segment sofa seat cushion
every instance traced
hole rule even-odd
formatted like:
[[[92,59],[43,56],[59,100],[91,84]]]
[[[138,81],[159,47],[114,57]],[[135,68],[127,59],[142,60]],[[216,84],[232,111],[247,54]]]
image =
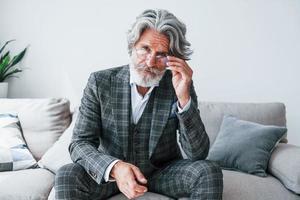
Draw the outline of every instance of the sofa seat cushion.
[[[268,167],[269,173],[273,175],[279,179],[287,188],[294,192],[298,194],[300,200],[300,147],[290,144],[279,144],[275,149],[272,154]]]
[[[223,200],[254,200],[252,199],[259,200],[299,200],[300,196],[286,189],[277,179],[270,175],[266,177],[260,177],[244,173],[234,171],[226,170],[222,170],[224,179]],[[138,200],[170,200],[171,198],[163,195],[151,192],[148,192],[143,196],[135,199]],[[128,199],[124,195],[120,193],[108,199],[110,200],[124,200]],[[55,192],[53,188],[50,195],[48,200],[54,200]],[[188,198],[179,198],[179,200],[188,200]]]
[[[299,200],[300,196],[296,195],[296,194],[285,189],[285,188],[277,179],[270,175],[266,177],[260,177],[240,172],[233,171],[227,170],[222,170],[224,179],[223,200],[236,200],[240,199],[245,200],[283,200],[281,199],[290,200]],[[155,193],[148,192],[143,196],[136,199],[141,200],[170,200],[167,196],[160,195]],[[127,198],[123,194],[119,194],[109,199],[110,200],[122,200]],[[189,198],[181,198],[178,200],[186,200]]]
[[[266,177],[260,177],[253,175],[248,174],[234,171],[226,170],[222,170],[224,179],[223,200],[231,200],[235,199],[252,200],[252,199],[259,200],[299,200],[300,196],[299,196],[285,188],[278,179],[270,175]]]
[[[173,199],[166,196],[155,193],[150,192],[146,192],[144,195],[138,198],[134,198],[137,200],[171,200]],[[118,194],[113,197],[109,198],[109,200],[127,200],[126,196],[122,194]]]
[[[134,199],[139,200],[172,200],[172,199],[166,196],[151,192],[146,192],[142,197],[136,198]],[[120,193],[120,194],[114,196],[108,199],[109,200],[127,200],[126,196]],[[55,190],[53,187],[52,189],[49,196],[48,200],[55,200]],[[180,200],[184,200],[182,199],[184,198],[180,199]]]
[[[66,99],[54,98],[49,98],[47,99],[0,99],[0,112],[5,113],[9,113],[18,115],[21,125],[23,131],[24,137],[29,149],[32,153],[36,160],[39,160],[42,156],[48,149],[61,135],[64,131],[69,125],[71,120],[70,106],[70,102]]]
[[[54,183],[54,174],[53,174],[47,170],[38,168],[39,169],[31,169],[15,171],[3,172],[0,173],[0,199],[3,200],[46,200],[49,194]]]

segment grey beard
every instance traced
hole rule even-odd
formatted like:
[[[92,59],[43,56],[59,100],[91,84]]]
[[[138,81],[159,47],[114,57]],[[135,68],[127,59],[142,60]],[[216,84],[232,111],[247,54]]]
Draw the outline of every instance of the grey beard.
[[[164,74],[166,70],[160,71],[154,68],[150,68],[143,65],[135,66],[132,62],[130,65],[130,75],[133,81],[134,82],[138,85],[144,87],[151,87],[155,85],[158,85]],[[141,74],[140,73],[145,70],[150,72],[153,75],[144,76]]]

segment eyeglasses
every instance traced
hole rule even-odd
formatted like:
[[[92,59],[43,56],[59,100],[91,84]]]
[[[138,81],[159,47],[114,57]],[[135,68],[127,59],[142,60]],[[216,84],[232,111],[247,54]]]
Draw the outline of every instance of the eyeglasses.
[[[142,60],[146,60],[150,58],[151,54],[151,50],[149,48],[143,47],[141,48],[134,48],[138,58]],[[169,55],[166,53],[160,53],[157,55],[155,55],[155,61],[158,66],[166,66],[166,64],[168,61],[167,56]]]

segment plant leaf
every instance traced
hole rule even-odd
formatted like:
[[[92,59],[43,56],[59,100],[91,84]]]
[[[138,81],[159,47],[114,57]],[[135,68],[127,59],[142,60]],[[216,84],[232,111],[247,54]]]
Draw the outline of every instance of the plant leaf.
[[[0,64],[0,77],[3,72],[4,75],[4,72],[7,68],[9,66],[10,60],[10,56],[8,51],[3,57],[2,59],[1,57]]]
[[[8,78],[13,74],[17,73],[22,72],[22,70],[17,68],[18,69],[15,69],[10,72],[9,72],[3,76],[3,80],[7,79]],[[1,79],[0,81],[1,83]]]
[[[5,66],[2,72],[0,70],[1,74],[0,75],[4,77],[6,77],[7,72],[15,65],[19,62],[21,61],[21,60],[24,56],[26,52],[27,48],[24,49],[24,50],[17,55],[13,57],[13,58],[8,65],[9,66]]]
[[[24,56],[27,50],[27,48],[24,49],[24,50],[17,55],[13,57],[12,61],[11,62],[10,66],[14,66],[15,65],[19,62],[21,61],[21,60]]]
[[[11,75],[6,79],[14,78],[18,78],[20,77]],[[1,80],[0,78],[0,82],[5,82],[3,81],[5,80],[1,81]]]
[[[0,50],[0,55],[2,51],[3,51],[7,44],[8,44],[13,41],[15,41],[15,39],[7,41],[4,45]]]
[[[3,59],[2,63],[0,65],[0,79],[4,79],[3,78],[7,72],[11,67],[10,66],[10,56],[11,55],[7,54],[6,55]]]
[[[0,82],[2,82],[6,79],[12,77],[17,77],[12,75],[24,71],[18,68],[13,68],[14,66],[20,62],[23,58],[27,50],[27,46],[23,51],[18,54],[11,59],[9,51],[0,57]],[[1,47],[0,52],[0,56],[2,52],[3,53],[4,50],[7,45],[8,44],[15,40],[9,40]]]
[[[7,52],[3,55],[2,55],[0,59],[0,63],[2,63],[3,58],[7,56],[8,53],[9,55],[10,51],[9,51]]]

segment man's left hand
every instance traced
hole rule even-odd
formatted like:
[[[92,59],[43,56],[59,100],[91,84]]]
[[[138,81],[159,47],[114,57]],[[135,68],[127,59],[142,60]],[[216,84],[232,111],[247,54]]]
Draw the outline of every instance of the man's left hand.
[[[172,72],[173,77],[172,78],[173,87],[174,87],[181,109],[182,108],[187,104],[190,98],[190,88],[192,80],[193,71],[192,70],[186,62],[185,60],[172,56],[168,56],[168,61],[167,65]]]

